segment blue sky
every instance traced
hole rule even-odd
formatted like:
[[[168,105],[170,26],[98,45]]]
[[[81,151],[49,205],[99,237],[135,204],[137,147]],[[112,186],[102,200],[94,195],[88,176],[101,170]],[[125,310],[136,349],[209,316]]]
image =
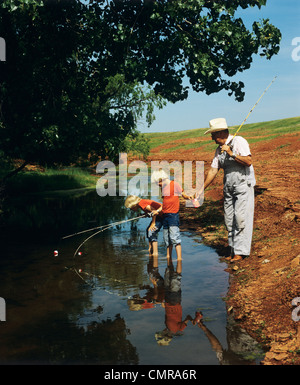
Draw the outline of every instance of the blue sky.
[[[187,100],[173,104],[169,103],[161,110],[155,110],[156,121],[149,127],[141,120],[138,125],[138,129],[142,132],[168,132],[208,127],[209,120],[220,117],[225,117],[229,126],[241,124],[264,90],[277,74],[278,77],[249,117],[246,123],[252,123],[300,116],[300,61],[292,60],[292,53],[300,44],[300,0],[268,0],[267,5],[260,10],[256,7],[240,11],[237,16],[242,17],[247,27],[252,31],[252,22],[265,18],[269,18],[271,23],[280,29],[282,35],[281,48],[278,55],[269,60],[262,58],[258,55],[254,57],[251,68],[235,77],[235,80],[244,81],[246,94],[243,102],[238,102],[224,91],[208,96],[204,93],[196,93],[191,91]],[[292,39],[299,37],[297,45],[292,46]],[[295,55],[300,58],[300,48]]]

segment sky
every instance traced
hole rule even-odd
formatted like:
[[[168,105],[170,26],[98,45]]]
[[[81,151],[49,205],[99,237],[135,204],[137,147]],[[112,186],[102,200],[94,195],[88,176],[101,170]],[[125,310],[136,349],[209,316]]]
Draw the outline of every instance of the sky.
[[[271,23],[281,30],[282,37],[279,54],[273,56],[271,60],[255,55],[250,68],[234,77],[234,81],[242,81],[245,85],[244,90],[246,94],[243,102],[238,102],[225,91],[210,95],[190,91],[189,96],[186,100],[174,104],[169,103],[161,110],[155,109],[156,120],[149,128],[143,120],[138,123],[138,131],[143,132],[169,132],[202,128],[207,128],[211,119],[222,117],[226,119],[229,126],[241,124],[265,89],[271,82],[274,77],[278,76],[275,81],[247,119],[247,124],[300,116],[300,0],[268,0],[266,5],[259,10],[257,7],[239,11],[236,17],[242,17],[248,29],[252,30],[252,23],[259,20],[269,18]]]

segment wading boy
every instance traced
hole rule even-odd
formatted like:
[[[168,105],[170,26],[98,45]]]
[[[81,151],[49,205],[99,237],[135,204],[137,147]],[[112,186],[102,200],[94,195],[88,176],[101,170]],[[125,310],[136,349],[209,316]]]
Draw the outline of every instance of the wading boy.
[[[152,219],[146,231],[146,235],[149,241],[149,254],[154,256],[158,256],[158,242],[157,244],[158,233],[162,226],[163,216],[161,211],[162,207],[161,203],[148,199],[143,199],[134,195],[129,195],[125,201],[125,207],[129,208],[133,211],[136,211],[140,209],[147,213],[151,214],[155,213],[155,215],[152,215]]]
[[[183,190],[181,186],[175,181],[171,181],[165,171],[162,170],[153,172],[151,179],[151,183],[155,183],[159,185],[162,191],[163,201],[162,207],[154,212],[153,215],[158,215],[162,210],[163,214],[163,234],[165,243],[167,247],[167,259],[172,258],[172,250],[174,245],[177,255],[177,259],[180,260],[182,259],[182,255],[180,231],[179,227],[180,223],[179,218],[179,211],[180,203],[179,198],[180,194],[184,199],[193,199],[193,197],[186,194]]]

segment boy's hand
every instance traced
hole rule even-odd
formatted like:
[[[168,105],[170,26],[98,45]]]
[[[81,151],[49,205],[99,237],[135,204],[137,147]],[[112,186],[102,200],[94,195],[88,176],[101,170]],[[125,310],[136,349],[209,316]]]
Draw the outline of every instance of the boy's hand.
[[[155,210],[151,212],[151,216],[157,216],[160,212],[161,211]]]
[[[157,226],[156,228],[155,223],[154,224],[152,223],[149,228],[150,231],[154,231],[157,230]]]

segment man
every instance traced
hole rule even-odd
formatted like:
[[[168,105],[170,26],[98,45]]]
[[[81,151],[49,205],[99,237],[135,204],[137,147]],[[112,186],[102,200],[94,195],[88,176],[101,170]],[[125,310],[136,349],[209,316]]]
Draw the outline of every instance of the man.
[[[231,248],[231,262],[240,261],[245,257],[250,255],[253,227],[254,205],[254,187],[256,182],[252,163],[251,154],[248,142],[240,136],[234,136],[230,135],[225,118],[217,118],[209,122],[210,128],[204,134],[210,133],[212,138],[218,146],[210,169],[204,182],[203,188],[206,189],[212,182],[216,176],[221,167],[224,171],[224,212],[225,224],[228,231],[228,243]]]

